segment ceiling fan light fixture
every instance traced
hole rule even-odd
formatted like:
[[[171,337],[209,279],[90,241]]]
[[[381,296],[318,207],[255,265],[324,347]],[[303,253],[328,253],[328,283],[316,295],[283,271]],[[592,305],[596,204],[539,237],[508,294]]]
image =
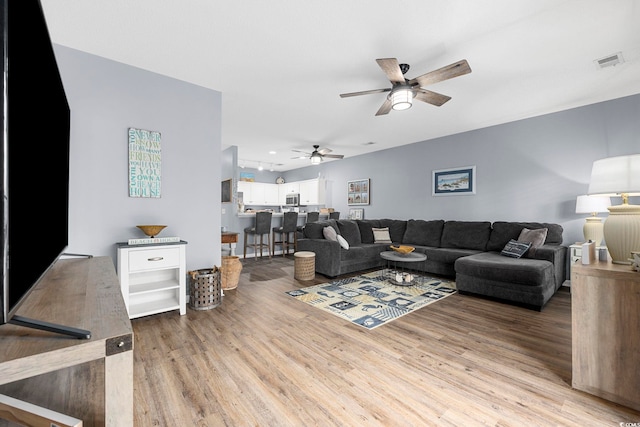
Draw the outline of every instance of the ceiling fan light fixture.
[[[321,163],[322,161],[323,160],[321,155],[320,155],[316,152],[315,152],[310,156],[311,164],[313,165],[317,165]]]
[[[401,88],[393,91],[390,95],[393,110],[399,111],[408,109],[412,106],[413,92],[410,88]]]

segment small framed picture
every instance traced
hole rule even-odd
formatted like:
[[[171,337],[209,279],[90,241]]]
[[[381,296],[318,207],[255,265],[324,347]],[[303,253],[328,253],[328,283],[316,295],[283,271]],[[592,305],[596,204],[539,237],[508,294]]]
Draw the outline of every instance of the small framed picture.
[[[349,219],[361,220],[364,216],[364,209],[360,208],[350,208],[349,211]]]
[[[432,196],[467,195],[474,195],[476,192],[476,178],[475,176],[476,166],[466,166],[457,168],[437,170],[433,170],[432,185]]]
[[[369,179],[360,179],[358,180],[347,181],[348,205],[369,205],[370,196],[370,184]]]
[[[228,180],[223,180],[221,183],[221,202],[224,203],[231,203],[232,199],[232,179],[226,179]]]

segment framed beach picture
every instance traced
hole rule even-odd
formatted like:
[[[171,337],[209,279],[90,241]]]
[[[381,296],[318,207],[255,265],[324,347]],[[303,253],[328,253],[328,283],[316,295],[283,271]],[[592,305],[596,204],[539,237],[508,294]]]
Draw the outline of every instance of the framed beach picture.
[[[467,166],[465,167],[437,170],[433,170],[432,187],[432,196],[463,195],[474,195],[476,191],[476,166]]]
[[[358,179],[360,180],[347,181],[348,205],[369,205],[370,184],[369,179]]]

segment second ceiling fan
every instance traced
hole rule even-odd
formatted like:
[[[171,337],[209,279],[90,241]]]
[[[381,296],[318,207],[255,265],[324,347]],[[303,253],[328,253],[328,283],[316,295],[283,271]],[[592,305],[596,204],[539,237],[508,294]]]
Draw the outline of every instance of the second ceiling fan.
[[[318,164],[322,162],[326,156],[328,158],[340,159],[344,158],[344,155],[329,154],[333,150],[326,148],[322,148],[318,145],[313,145],[314,150],[312,153],[308,153],[298,150],[293,150],[291,151],[298,152],[306,154],[303,156],[293,157],[296,158],[303,158],[310,159],[312,164]]]
[[[439,107],[452,98],[426,89],[425,86],[470,73],[471,69],[465,59],[414,78],[409,80],[403,76],[411,67],[407,64],[399,64],[396,58],[383,58],[375,60],[392,84],[392,88],[378,89],[340,94],[342,98],[369,94],[390,92],[386,99],[377,112],[376,116],[388,114],[392,109],[399,110],[411,108],[413,98]]]

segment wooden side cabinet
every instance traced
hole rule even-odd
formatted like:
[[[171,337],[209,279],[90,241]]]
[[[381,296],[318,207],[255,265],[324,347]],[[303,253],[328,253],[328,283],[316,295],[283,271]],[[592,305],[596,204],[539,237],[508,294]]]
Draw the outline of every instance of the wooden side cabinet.
[[[130,319],[178,309],[181,315],[186,314],[186,241],[174,243],[143,245],[130,245],[123,243],[117,243],[117,269],[122,293]]]
[[[572,324],[572,387],[623,405],[640,411],[640,408],[640,344],[640,273],[632,270],[630,266],[601,261],[596,263],[585,265],[576,262],[571,270]]]

